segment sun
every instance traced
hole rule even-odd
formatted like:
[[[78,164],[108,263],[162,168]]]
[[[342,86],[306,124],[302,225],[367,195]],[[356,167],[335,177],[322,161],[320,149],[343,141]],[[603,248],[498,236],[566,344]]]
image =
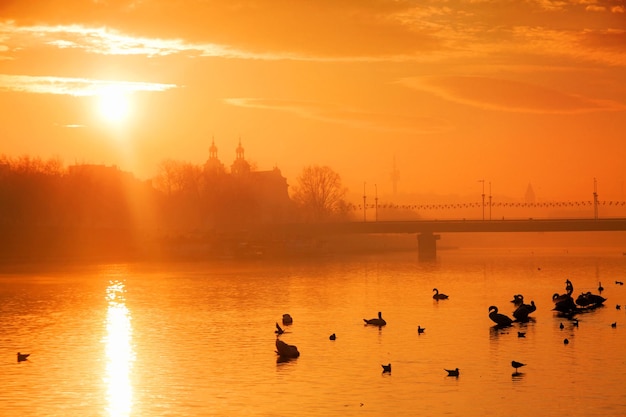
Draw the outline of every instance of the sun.
[[[110,86],[98,93],[98,108],[100,116],[107,122],[111,124],[118,125],[127,120],[131,111],[130,98],[128,92],[114,86]]]

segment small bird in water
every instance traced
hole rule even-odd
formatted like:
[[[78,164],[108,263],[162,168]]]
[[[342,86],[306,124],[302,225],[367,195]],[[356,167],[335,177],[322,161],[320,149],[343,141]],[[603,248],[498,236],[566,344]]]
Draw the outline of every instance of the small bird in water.
[[[512,367],[515,368],[515,374],[517,374],[520,367],[526,366],[526,364],[513,360],[511,363]]]
[[[618,310],[622,309],[621,308],[621,307],[618,303],[616,306],[617,311]]]
[[[564,329],[564,327],[563,323],[560,323],[560,327],[559,325],[560,329]]]
[[[565,345],[569,344],[569,341],[566,337],[563,342]]]
[[[281,335],[285,332],[284,331],[276,321],[276,328],[275,332],[277,335]]]
[[[614,321],[611,325],[612,328],[616,328],[617,323],[615,322]]]
[[[330,335],[329,338],[331,340],[336,340],[336,334],[334,333]]]
[[[391,365],[390,363],[386,365],[381,365],[383,369],[383,373],[391,373]]]
[[[454,368],[456,369],[444,369],[448,374],[448,376],[452,376],[457,377],[459,376],[459,368]]]
[[[598,291],[601,293],[604,289],[604,288],[601,283],[600,281],[599,284]]]
[[[619,285],[623,285],[623,282],[621,281],[617,281],[616,279],[615,284]]]
[[[17,354],[17,362],[19,362],[26,361],[30,354],[23,354],[19,352]]]
[[[418,325],[418,334],[420,334],[424,333],[425,329],[426,328],[420,328],[422,327]]]
[[[523,338],[525,337],[526,333],[524,332],[518,331],[518,337]]]

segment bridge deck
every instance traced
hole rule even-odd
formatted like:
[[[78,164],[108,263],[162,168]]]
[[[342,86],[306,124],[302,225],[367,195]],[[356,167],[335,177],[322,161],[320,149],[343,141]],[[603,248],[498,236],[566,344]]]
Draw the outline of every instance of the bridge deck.
[[[570,232],[593,231],[626,231],[626,218],[600,219],[536,219],[514,220],[439,220],[405,221],[351,222],[286,224],[278,227],[290,233],[325,234],[356,234],[360,233],[367,234],[378,233],[444,233],[487,232]]]

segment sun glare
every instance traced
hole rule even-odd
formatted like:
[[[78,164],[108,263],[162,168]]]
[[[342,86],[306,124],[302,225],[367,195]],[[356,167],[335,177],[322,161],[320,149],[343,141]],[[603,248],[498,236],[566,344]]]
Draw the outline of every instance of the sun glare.
[[[99,113],[104,120],[112,124],[118,124],[124,122],[128,117],[130,113],[130,98],[127,92],[115,87],[109,87],[101,92],[98,97]]]

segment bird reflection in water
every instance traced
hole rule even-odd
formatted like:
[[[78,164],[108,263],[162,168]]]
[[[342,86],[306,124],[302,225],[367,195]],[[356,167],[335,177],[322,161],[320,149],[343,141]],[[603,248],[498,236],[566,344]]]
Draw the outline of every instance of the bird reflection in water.
[[[106,291],[106,296],[108,304],[106,322],[106,335],[104,340],[107,360],[106,367],[107,399],[107,411],[109,417],[127,417],[131,415],[132,401],[132,387],[130,381],[130,374],[134,357],[132,346],[132,329],[130,313],[125,304],[125,286],[123,282],[117,281],[111,281]]]

